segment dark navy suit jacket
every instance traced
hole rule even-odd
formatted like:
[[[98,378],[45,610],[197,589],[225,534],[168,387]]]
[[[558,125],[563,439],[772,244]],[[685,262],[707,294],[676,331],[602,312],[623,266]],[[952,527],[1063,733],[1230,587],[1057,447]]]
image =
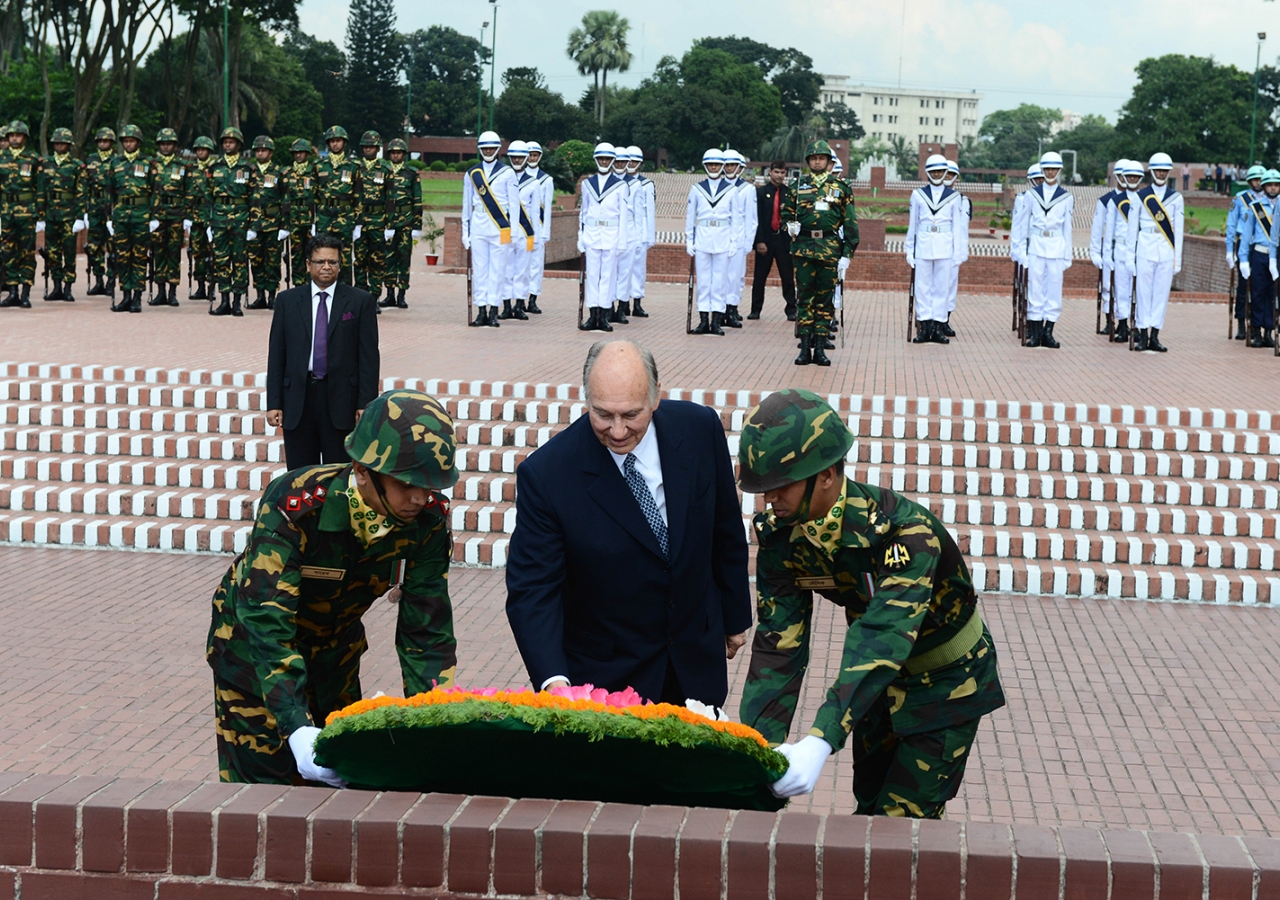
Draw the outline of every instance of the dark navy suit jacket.
[[[717,413],[696,403],[666,400],[654,412],[668,521],[669,560],[663,557],[660,546],[610,453],[595,437],[586,414],[528,457],[517,470],[517,524],[510,543],[506,574],[508,618],[534,688],[558,674],[613,691],[630,686],[647,699],[659,699],[670,659],[686,697],[723,707],[728,688],[724,637],[746,631],[752,624],[747,542],[724,430]]]

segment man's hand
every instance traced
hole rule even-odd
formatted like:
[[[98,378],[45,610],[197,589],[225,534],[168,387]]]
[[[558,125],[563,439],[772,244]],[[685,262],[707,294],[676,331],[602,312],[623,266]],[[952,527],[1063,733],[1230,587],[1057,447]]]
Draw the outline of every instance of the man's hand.
[[[769,787],[775,797],[783,798],[807,794],[812,792],[827,760],[832,753],[832,748],[824,738],[810,735],[795,744],[784,744],[776,748],[781,753],[788,758],[790,765],[783,777]]]
[[[1233,269],[1236,264],[1236,258],[1233,252],[1229,248],[1226,253],[1226,262],[1229,269]]]
[[[1247,281],[1251,276],[1251,264],[1247,261],[1241,261],[1239,264],[1239,272]]]
[[[183,219],[183,227],[184,231],[189,232],[193,226],[194,222],[190,219]]]
[[[736,635],[726,635],[725,641],[726,649],[726,659],[733,660],[737,653],[747,642],[748,630]]]
[[[767,244],[763,242],[756,243],[756,252],[761,255],[767,254],[768,250]]]
[[[283,411],[280,409],[271,409],[266,412],[266,421],[269,426],[278,428],[282,426],[283,416]]]
[[[207,239],[211,241],[213,240],[213,230],[211,226],[205,228]]]
[[[1103,261],[1101,255],[1097,254],[1091,254],[1091,260],[1095,268],[1102,269],[1103,267]]]
[[[411,238],[415,241],[421,238],[422,232],[420,229],[415,229],[411,231]]]
[[[396,231],[394,228],[388,228],[383,231],[385,241],[390,241],[395,237]]]
[[[75,219],[73,226],[73,233],[79,233],[87,228],[85,221],[81,219]]]
[[[45,231],[46,226],[46,222],[43,220],[38,220],[35,229],[36,233],[40,233]]]
[[[909,268],[914,270],[916,267],[916,263],[915,259],[913,255],[907,255],[906,260],[907,264]]]
[[[345,788],[347,784],[334,770],[317,765],[314,758],[314,744],[321,730],[314,726],[303,726],[289,735],[288,742],[290,749],[293,754],[298,771],[302,778],[309,781],[318,781],[335,788]]]
[[[1269,270],[1273,280],[1280,280],[1280,269],[1278,269],[1277,258],[1271,258],[1269,262]]]
[[[149,232],[153,233],[159,229],[160,225],[159,220],[155,219],[151,219],[148,224],[148,228]]]
[[[571,684],[567,677],[560,676],[556,676],[547,680],[542,687],[541,690],[545,691],[558,685],[563,685],[567,687]]]
[[[843,280],[850,264],[850,259],[847,257],[840,257],[838,264],[838,279]]]
[[[695,245],[691,242],[686,242],[686,251],[688,256],[693,257],[696,255]]]
[[[355,241],[360,239],[362,232],[362,226],[358,224],[354,226],[352,237],[352,240]]]
[[[248,229],[246,233],[246,239],[248,242],[252,242],[256,240],[258,235],[256,230],[252,229]]]
[[[282,242],[289,237],[289,230],[281,228],[277,230],[277,241]]]
[[[786,230],[789,236],[793,238],[797,237],[800,233],[801,227],[800,222],[797,221],[793,222],[788,222],[786,226]]]
[[[355,411],[355,413],[353,425],[358,422],[363,412],[363,408],[360,408]]]
[[[105,224],[108,232],[110,236],[114,237],[114,231],[115,233],[114,225],[112,220],[108,219]]]

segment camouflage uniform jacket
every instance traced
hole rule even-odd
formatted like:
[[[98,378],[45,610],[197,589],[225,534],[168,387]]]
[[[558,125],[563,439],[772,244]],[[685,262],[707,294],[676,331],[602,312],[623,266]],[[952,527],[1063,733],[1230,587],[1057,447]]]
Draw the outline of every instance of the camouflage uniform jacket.
[[[15,217],[40,220],[45,218],[44,202],[39,189],[43,160],[28,145],[19,150],[11,148],[0,153],[0,186],[3,190],[3,202],[0,209],[5,218]]]
[[[180,221],[192,217],[191,165],[176,155],[168,158],[157,157],[155,161],[156,169],[154,217],[163,222],[171,222]]]
[[[810,173],[802,178],[797,189],[788,191],[782,205],[780,217],[783,223],[798,221],[801,227],[800,234],[792,239],[791,252],[792,256],[834,262],[843,257],[851,257],[860,239],[852,190],[846,182],[828,175],[819,188]]]
[[[353,223],[361,221],[362,165],[347,153],[340,162],[335,162],[331,154],[316,163],[316,204],[318,217],[348,221]]]
[[[252,197],[258,183],[257,163],[246,154],[242,153],[234,164],[230,164],[225,156],[217,156],[209,170],[209,180],[211,204],[211,222],[216,225],[233,225],[247,229],[251,216]]]
[[[380,230],[388,227],[387,207],[388,191],[392,177],[391,164],[386,159],[361,160],[362,171],[361,175],[362,181],[361,198],[362,214],[359,220],[366,228]]]
[[[264,166],[256,161],[253,165],[256,171],[257,182],[252,193],[249,227],[261,234],[280,229],[287,224],[283,217],[283,206],[288,195],[288,170],[273,162],[269,162]]]
[[[991,636],[981,627],[969,651],[951,664],[911,673],[911,660],[920,660],[967,629],[976,627],[977,600],[965,562],[945,527],[927,510],[895,492],[846,479],[841,533],[830,556],[818,550],[798,525],[782,525],[769,513],[758,514],[752,521],[759,545],[757,560],[758,622],[741,709],[741,719],[774,743],[786,741],[809,659],[813,590],[844,608],[848,624],[838,678],[827,692],[810,734],[821,736],[838,751],[851,730],[879,697],[888,693],[893,731],[899,736],[936,730],[972,720],[1004,705]]]
[[[156,175],[156,162],[138,151],[131,160],[123,154],[113,158],[110,170],[107,174],[107,189],[111,199],[112,211],[111,218],[115,223],[143,224],[152,218],[152,208],[155,201],[154,190]]]
[[[398,165],[390,163],[387,189],[393,212],[391,220],[386,223],[386,227],[401,230],[416,230],[421,228],[422,216],[422,204],[419,177],[416,169],[404,163]]]
[[[288,208],[287,225],[296,226],[313,223],[315,216],[314,210],[316,199],[316,172],[314,164],[309,161],[302,163],[291,163],[287,171],[287,198],[286,203]]]
[[[447,579],[452,550],[446,500],[438,493],[414,521],[363,548],[351,530],[346,492],[353,471],[348,463],[292,470],[268,484],[245,550],[233,562],[215,594],[206,658],[218,676],[262,699],[284,735],[311,723],[307,693],[308,678],[324,679],[343,667],[356,666],[367,645],[361,618],[374,601],[389,590],[404,563],[396,640],[405,696],[430,690],[435,682],[452,684],[455,652]]]
[[[211,155],[210,158],[202,162],[198,160],[191,164],[188,174],[188,203],[193,223],[207,225],[212,221],[212,186],[210,174],[214,159]]]
[[[85,165],[69,153],[60,163],[55,155],[45,159],[40,180],[40,192],[42,196],[48,222],[72,222],[85,216],[85,205],[82,187],[85,177]]]
[[[113,151],[104,155],[101,151],[95,150],[85,163],[85,172],[82,182],[82,196],[88,213],[96,218],[107,219],[110,214],[110,195],[108,185],[110,171],[117,154]]]

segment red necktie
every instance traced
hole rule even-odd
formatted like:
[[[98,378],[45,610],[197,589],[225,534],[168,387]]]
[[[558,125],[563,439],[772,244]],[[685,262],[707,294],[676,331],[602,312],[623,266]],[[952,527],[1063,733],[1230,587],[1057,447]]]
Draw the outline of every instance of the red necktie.
[[[780,188],[775,191],[773,206],[773,211],[771,221],[771,227],[772,231],[777,232],[781,230],[780,207],[780,202],[781,190]]]

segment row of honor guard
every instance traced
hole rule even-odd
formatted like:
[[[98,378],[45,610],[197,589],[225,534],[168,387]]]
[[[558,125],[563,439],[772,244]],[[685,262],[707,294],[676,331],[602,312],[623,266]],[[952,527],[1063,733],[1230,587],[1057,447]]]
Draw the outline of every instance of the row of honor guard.
[[[753,181],[742,178],[747,161],[739,151],[710,148],[703,155],[702,164],[707,177],[690,188],[687,201],[685,228],[687,254],[692,258],[696,276],[696,302],[700,322],[692,333],[724,336],[724,327],[742,328],[738,306],[745,284],[747,257],[754,245],[757,228],[756,190]]]
[[[913,191],[910,200],[908,232],[904,243],[907,262],[912,271],[916,333],[912,343],[948,343],[955,334],[949,319],[956,307],[960,267],[969,257],[968,231],[972,213],[972,202],[955,188],[959,173],[958,165],[938,153],[927,158],[925,168],[927,184]]]
[[[413,243],[420,235],[422,210],[417,171],[406,164],[408,149],[404,140],[390,140],[381,159],[382,138],[372,130],[363,134],[359,159],[347,156],[348,132],[336,125],[324,132],[329,155],[316,161],[310,142],[297,139],[290,148],[292,162],[277,162],[272,138],[258,135],[247,154],[243,132],[233,126],[220,133],[221,154],[210,137],[197,137],[190,160],[179,155],[176,132],[165,127],[156,134],[156,156],[141,153],[142,131],[127,124],[118,136],[108,127],[95,134],[96,151],[83,161],[71,155],[72,132],[62,127],[52,133],[53,156],[43,159],[28,148],[28,126],[16,121],[6,127],[9,147],[0,158],[6,296],[0,305],[27,307],[35,270],[35,234],[46,230],[46,272],[54,282],[44,299],[70,301],[76,277],[75,245],[78,233],[85,230],[90,295],[122,295],[112,311],[141,312],[143,290],[153,286],[148,306],[178,306],[182,248],[187,247],[189,299],[210,301],[210,314],[239,316],[251,284],[257,296],[243,308],[270,309],[283,277],[293,284],[306,277],[304,246],[317,231],[336,233],[348,248],[342,261],[352,283],[373,293],[380,307],[404,307]]]
[[[1276,282],[1280,275],[1276,259],[1276,249],[1280,234],[1280,171],[1255,165],[1246,172],[1247,187],[1234,197],[1226,221],[1225,233],[1227,265],[1237,272],[1232,314],[1236,322],[1235,340],[1248,340],[1248,347],[1274,349],[1276,345]]]

